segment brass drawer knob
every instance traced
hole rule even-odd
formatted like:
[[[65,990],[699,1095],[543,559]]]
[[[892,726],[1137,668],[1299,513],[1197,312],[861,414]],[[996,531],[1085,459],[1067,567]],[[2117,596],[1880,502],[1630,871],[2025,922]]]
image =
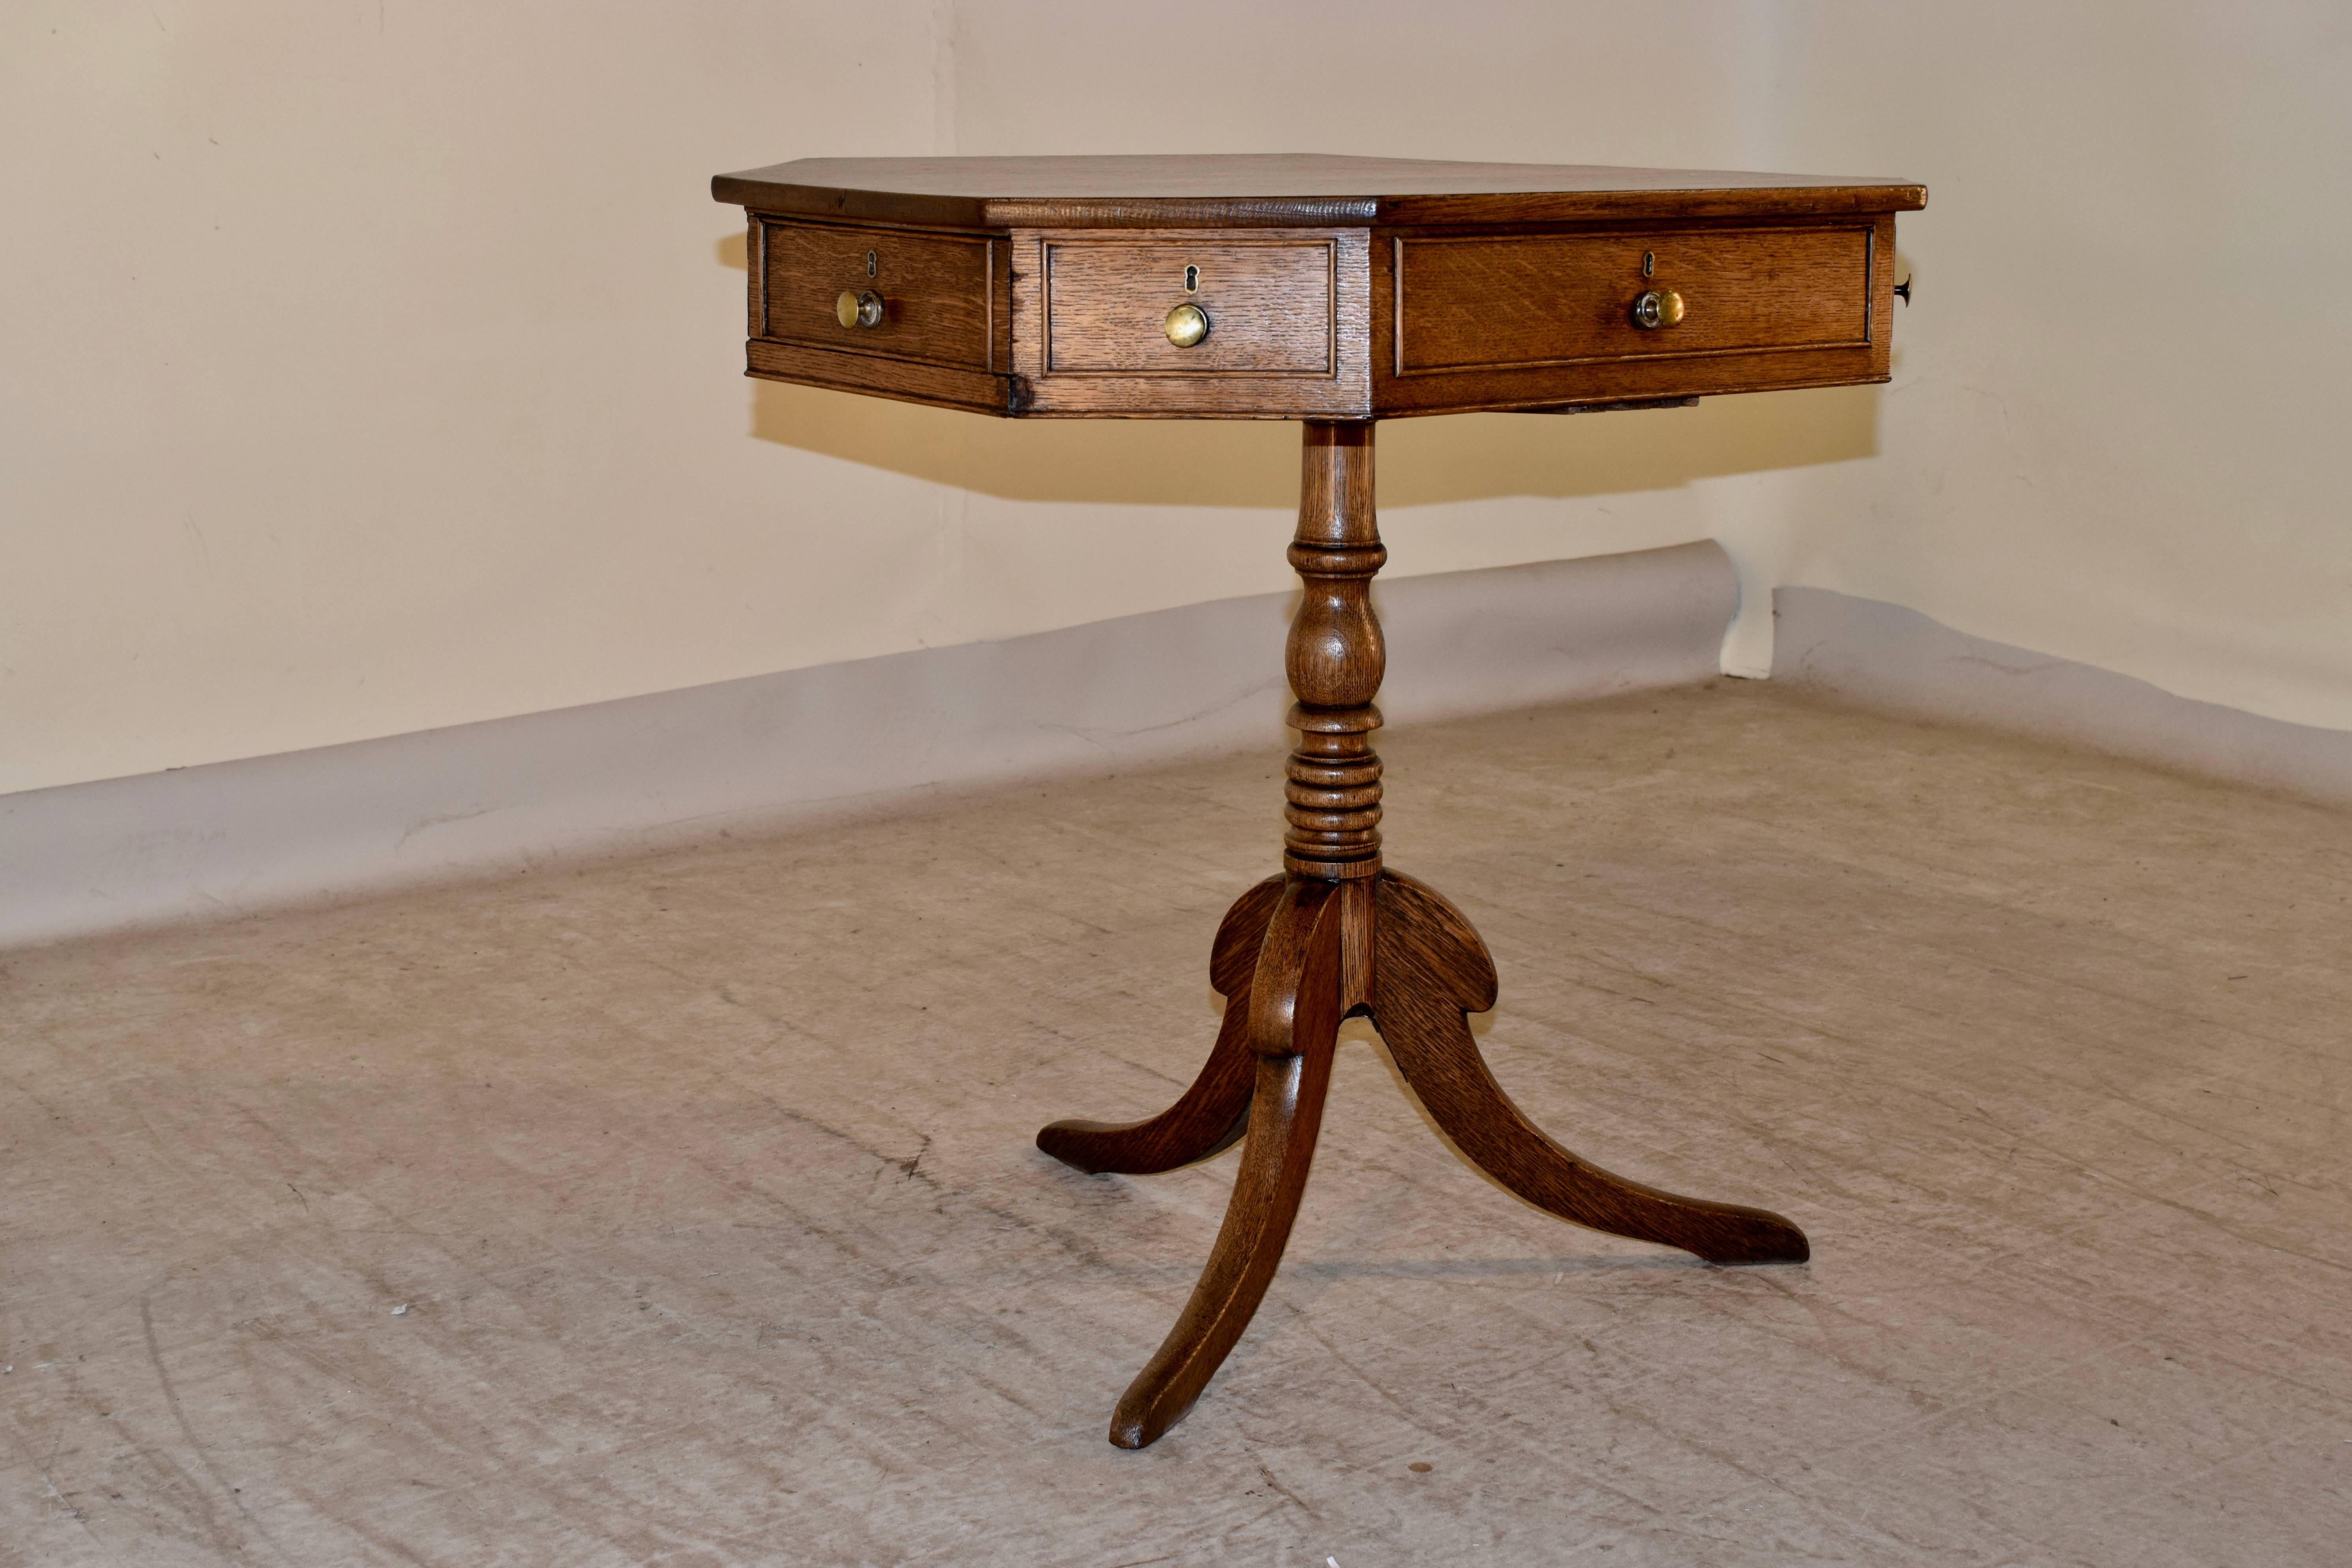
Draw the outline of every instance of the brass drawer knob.
[[[843,328],[875,328],[881,324],[885,312],[885,301],[877,293],[870,289],[860,292],[844,289],[836,299],[836,318]]]
[[[1195,305],[1186,303],[1177,305],[1167,313],[1164,324],[1165,333],[1170,342],[1181,348],[1191,347],[1202,342],[1210,332],[1210,321],[1204,312]]]
[[[1636,327],[1647,330],[1671,327],[1682,321],[1685,313],[1685,304],[1679,293],[1670,290],[1646,290],[1636,299],[1632,309],[1632,321]]]

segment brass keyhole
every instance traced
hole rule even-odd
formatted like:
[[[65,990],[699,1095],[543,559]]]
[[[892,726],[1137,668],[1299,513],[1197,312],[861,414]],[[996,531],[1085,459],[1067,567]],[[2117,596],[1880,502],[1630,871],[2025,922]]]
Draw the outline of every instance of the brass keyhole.
[[[1197,265],[1188,265],[1184,271],[1184,290],[1189,293],[1198,292],[1200,269]]]
[[[1654,276],[1655,260],[1654,253],[1645,252],[1643,257],[1642,268],[1642,274],[1645,279]]]
[[[869,278],[878,277],[878,253],[870,249],[866,257],[866,271]]]

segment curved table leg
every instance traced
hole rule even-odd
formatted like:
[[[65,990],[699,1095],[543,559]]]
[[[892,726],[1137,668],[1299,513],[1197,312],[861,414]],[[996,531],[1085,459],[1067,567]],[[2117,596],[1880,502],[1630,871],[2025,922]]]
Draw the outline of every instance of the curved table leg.
[[[1171,1170],[1220,1152],[1244,1136],[1255,1072],[1248,1041],[1250,978],[1285,880],[1278,875],[1253,887],[1232,906],[1221,925],[1212,954],[1212,981],[1228,1003],[1214,1047],[1195,1081],[1169,1108],[1154,1117],[1124,1124],[1073,1119],[1053,1122],[1037,1133],[1036,1146],[1055,1158],[1091,1173],[1151,1174]]]
[[[1585,1162],[1545,1134],[1509,1100],[1489,1072],[1466,1025],[1465,1013],[1491,1007],[1496,992],[1492,961],[1468,921],[1439,895],[1408,878],[1384,872],[1380,881],[1375,934],[1377,988],[1371,1016],[1400,1070],[1438,1126],[1467,1158],[1516,1194],[1559,1217],[1602,1231],[1680,1247],[1718,1264],[1797,1263],[1809,1258],[1809,1246],[1801,1231],[1782,1217],[1759,1209],[1680,1196],[1624,1179]]]
[[[1148,1446],[1185,1415],[1246,1328],[1270,1283],[1290,1232],[1311,1164],[1340,1019],[1340,898],[1331,883],[1300,880],[1285,889],[1264,943],[1250,993],[1250,1045],[1256,1060],[1244,1152],[1225,1217],[1207,1265],[1169,1336],[1119,1400],[1111,1420],[1110,1442],[1129,1449]]]

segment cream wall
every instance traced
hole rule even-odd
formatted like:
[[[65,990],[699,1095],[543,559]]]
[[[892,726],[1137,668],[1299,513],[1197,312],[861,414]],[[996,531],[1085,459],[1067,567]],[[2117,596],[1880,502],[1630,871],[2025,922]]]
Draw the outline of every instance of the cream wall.
[[[1784,37],[1790,119],[1775,160],[1802,162],[1885,128],[1884,158],[1931,183],[1931,210],[1906,222],[1903,247],[1916,268],[1917,307],[1898,326],[1896,374],[1880,423],[1882,459],[1775,476],[1783,529],[1745,537],[1754,575],[1903,604],[1974,635],[2127,673],[2179,694],[2307,724],[2352,731],[2352,4],[2163,0],[2160,4],[1904,6],[1877,25],[1834,26],[1818,11]]]
[[[1769,667],[1769,587],[1799,582],[1906,604],[1974,634],[2086,660],[2268,715],[2352,729],[2352,540],[2336,456],[2347,347],[2347,26],[2344,6],[1528,4],[725,4],[15,3],[0,26],[0,790],[29,788],[381,735],[1278,588],[1297,439],[1288,426],[1010,424],[740,380],[741,244],[704,188],[710,172],[802,154],[1289,149],[1889,173],[1927,181],[1935,204],[1902,231],[1919,284],[1890,388],[1775,395],[1605,419],[1484,416],[1383,426],[1381,462],[1392,573],[1429,572],[1721,538],[1750,590],[1726,664]]]

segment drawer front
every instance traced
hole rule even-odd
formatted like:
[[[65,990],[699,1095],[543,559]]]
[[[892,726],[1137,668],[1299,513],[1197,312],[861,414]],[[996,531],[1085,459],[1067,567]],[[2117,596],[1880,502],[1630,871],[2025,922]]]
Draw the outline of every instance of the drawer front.
[[[1078,239],[1051,239],[1042,246],[1045,289],[1044,368],[1046,373],[1167,376],[1295,374],[1329,376],[1336,365],[1337,246],[1328,239],[1255,242],[1223,238],[1204,243]],[[1170,342],[1166,322],[1172,307],[1196,305],[1209,320],[1207,335],[1187,348]]]
[[[1853,226],[1516,237],[1400,238],[1396,241],[1395,375],[1865,346],[1870,342],[1873,229]],[[1677,324],[1643,329],[1633,322],[1634,301],[1650,289],[1680,295],[1685,313]]]
[[[763,298],[756,334],[777,342],[975,370],[1003,370],[995,342],[1005,309],[996,279],[998,242],[984,237],[930,234],[887,228],[767,221],[761,226]],[[843,326],[835,310],[839,294],[870,291],[884,300],[881,320],[874,325]]]

